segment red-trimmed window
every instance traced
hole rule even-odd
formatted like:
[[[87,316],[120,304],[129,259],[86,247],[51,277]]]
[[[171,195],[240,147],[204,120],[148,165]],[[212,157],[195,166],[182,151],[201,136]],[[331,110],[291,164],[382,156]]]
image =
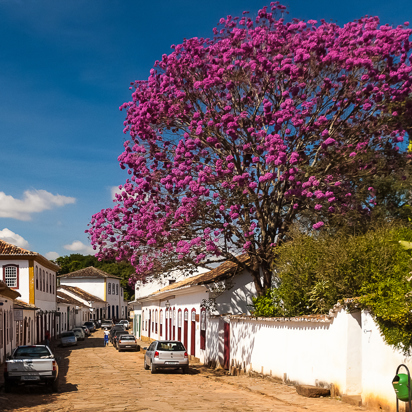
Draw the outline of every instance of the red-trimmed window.
[[[19,265],[10,264],[8,265],[3,266],[3,280],[9,288],[18,289],[19,287]]]

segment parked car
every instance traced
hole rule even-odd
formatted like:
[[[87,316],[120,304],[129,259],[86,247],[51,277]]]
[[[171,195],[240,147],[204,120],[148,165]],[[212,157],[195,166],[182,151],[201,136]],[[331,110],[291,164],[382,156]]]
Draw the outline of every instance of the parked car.
[[[126,330],[126,328],[125,324],[121,323],[117,323],[113,326],[118,326],[122,328],[124,330]]]
[[[62,332],[61,334],[60,341],[60,345],[63,346],[70,346],[77,345],[77,339],[74,332],[72,331],[68,331],[66,332]]]
[[[49,347],[45,345],[37,345],[25,346],[18,346],[7,360],[5,364],[4,375],[4,384],[5,392],[10,392],[12,386],[20,383],[27,384],[37,384],[44,383],[54,392],[58,392],[59,376],[59,370],[57,362]]]
[[[125,326],[125,330],[128,330],[130,325],[128,320],[121,320],[120,319],[119,324],[124,324]]]
[[[91,334],[90,330],[85,326],[83,325],[84,326],[80,326],[83,330],[85,333],[86,337],[90,336]]]
[[[181,342],[177,341],[163,340],[165,341],[154,341],[146,350],[144,358],[144,367],[147,371],[151,367],[151,373],[155,373],[159,369],[181,368],[183,373],[187,373],[189,370],[189,363],[188,354],[185,347]]]
[[[102,329],[103,328],[106,328],[111,329],[114,325],[112,320],[103,320],[101,324]]]
[[[115,327],[114,325],[110,331],[109,335],[109,339],[112,344],[113,342],[113,336],[115,332],[120,331],[124,332],[124,328],[123,325],[115,325]]]
[[[73,329],[73,331],[78,341],[79,340],[84,340],[85,338],[85,333],[81,327],[77,327]]]
[[[93,332],[97,329],[96,328],[93,322],[89,321],[88,321],[84,323],[84,326],[89,327],[87,328],[91,331],[89,332]]]
[[[117,350],[120,352],[124,350],[130,350],[139,351],[141,346],[137,344],[137,340],[134,335],[126,334],[120,334],[117,341]]]
[[[112,338],[112,342],[113,346],[117,348],[117,344],[119,336],[127,334],[128,333],[123,330],[119,330],[115,331]]]

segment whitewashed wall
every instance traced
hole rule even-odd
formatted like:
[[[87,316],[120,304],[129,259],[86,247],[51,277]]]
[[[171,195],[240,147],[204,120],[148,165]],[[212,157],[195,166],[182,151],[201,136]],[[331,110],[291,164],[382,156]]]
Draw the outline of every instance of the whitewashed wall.
[[[8,297],[4,296],[0,293],[0,315],[4,321],[0,321],[3,326],[1,333],[3,333],[3,344],[0,348],[0,363],[4,362],[5,358],[10,355],[12,351],[15,347],[14,319],[13,300]]]
[[[333,384],[340,394],[351,395],[361,395],[363,404],[369,407],[381,408],[386,411],[395,411],[395,394],[391,383],[399,364],[405,363],[412,370],[412,357],[406,357],[385,343],[379,332],[378,327],[369,313],[360,311],[349,313],[342,306],[337,308],[329,319],[304,317],[287,320],[279,318],[265,320],[248,317],[209,317],[207,323],[205,363],[214,362],[223,366],[223,321],[230,322],[230,363],[237,367],[277,377],[288,382],[327,387]]]

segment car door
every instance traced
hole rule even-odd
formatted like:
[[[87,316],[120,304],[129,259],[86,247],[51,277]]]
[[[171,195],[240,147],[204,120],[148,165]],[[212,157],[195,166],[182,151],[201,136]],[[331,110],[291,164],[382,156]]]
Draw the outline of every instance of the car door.
[[[149,347],[149,348],[146,354],[148,356],[146,357],[150,359],[150,365],[151,365],[153,358],[153,356],[155,348],[156,343],[154,341]],[[146,363],[149,365],[149,362]]]

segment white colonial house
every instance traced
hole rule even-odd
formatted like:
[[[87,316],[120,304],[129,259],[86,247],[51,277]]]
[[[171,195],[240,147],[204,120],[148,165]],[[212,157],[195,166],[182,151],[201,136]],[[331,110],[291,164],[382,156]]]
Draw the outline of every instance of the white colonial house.
[[[59,318],[58,329],[59,333],[70,330],[77,326],[80,326],[90,319],[90,307],[80,300],[75,298],[69,294],[65,293],[65,291],[58,287],[57,294],[57,305],[58,311],[60,315]]]
[[[129,304],[133,311],[133,329],[135,334],[143,340],[150,341],[160,339],[175,339],[183,342],[190,355],[204,362],[206,353],[206,323],[208,314],[249,314],[252,297],[257,295],[252,277],[248,270],[243,270],[236,264],[232,262],[226,262],[210,271],[195,275],[170,284],[137,299]],[[237,257],[245,262],[249,259],[247,255]],[[158,286],[161,281],[157,281]]]
[[[30,251],[0,240],[0,279],[4,281],[9,287],[19,293],[22,301],[28,304],[33,305],[38,309],[36,313],[36,343],[42,342],[45,338],[45,333],[48,329],[52,337],[56,337],[56,272],[60,269],[59,266],[50,261],[38,253]]]
[[[61,286],[67,286],[76,287],[102,300],[107,307],[99,306],[98,311],[94,312],[92,318],[98,320],[109,318],[121,319],[127,317],[127,303],[124,299],[124,292],[121,286],[119,277],[112,275],[94,267],[89,267],[59,276],[59,281]]]
[[[36,335],[35,331],[36,325],[36,315],[38,308],[34,305],[29,304],[19,299],[15,299],[13,307],[14,313],[15,346],[24,345],[32,345],[36,343]]]
[[[96,296],[91,294],[76,286],[60,285],[58,288],[58,293],[59,295],[63,294],[70,297],[74,299],[81,304],[79,307],[86,308],[88,312],[81,316],[83,320],[79,320],[75,325],[82,325],[86,321],[90,319],[95,320],[102,319],[101,315],[106,312],[107,303],[102,299]],[[83,308],[81,313],[83,314]]]
[[[7,286],[5,282],[0,281],[0,364],[5,361],[6,357],[10,355],[15,346],[14,323],[14,317],[13,300],[19,297],[20,294]]]

